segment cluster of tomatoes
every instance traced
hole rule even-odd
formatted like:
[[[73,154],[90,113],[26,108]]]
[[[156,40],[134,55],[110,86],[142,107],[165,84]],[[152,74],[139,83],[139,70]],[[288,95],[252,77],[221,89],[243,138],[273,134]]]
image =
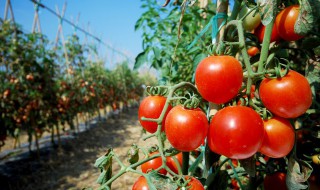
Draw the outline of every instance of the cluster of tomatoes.
[[[211,151],[232,159],[248,159],[258,152],[271,158],[282,158],[290,153],[295,143],[295,131],[289,120],[300,116],[308,110],[312,103],[312,94],[310,84],[304,76],[293,70],[288,69],[285,74],[272,77],[266,74],[263,79],[256,79],[251,89],[250,97],[239,92],[245,87],[242,65],[238,60],[231,56],[223,55],[215,55],[203,59],[198,65],[195,72],[195,85],[202,98],[211,103],[221,105],[221,109],[216,112],[212,118],[208,119],[207,115],[201,108],[187,108],[181,105],[172,106],[166,97],[157,95],[147,97],[141,102],[139,110],[139,120],[143,128],[150,133],[160,132],[160,128],[166,135],[167,139],[174,148],[182,152],[189,152],[195,150],[206,141]],[[271,42],[280,40],[293,41],[303,37],[294,32],[294,25],[299,13],[299,5],[294,5],[284,9],[277,15],[272,32]],[[256,23],[250,22],[250,27],[244,19],[243,25],[246,30],[253,30],[261,44],[264,36],[265,26],[260,24],[260,15]],[[142,165],[142,170],[145,174],[148,170],[160,168],[162,164],[161,156]],[[240,96],[247,100],[246,107],[238,103],[232,104],[232,100],[237,100]],[[263,108],[258,111],[255,105],[247,103],[253,99],[261,103]],[[136,184],[144,180],[146,185],[145,178],[140,177],[132,189],[139,189]],[[273,178],[281,178],[283,182],[283,173],[275,173]],[[268,117],[261,113],[260,110],[267,110],[272,114]],[[163,116],[163,121],[157,122],[143,118],[156,119]],[[150,163],[156,162],[159,164],[151,168]],[[164,175],[168,172],[162,169],[158,171]],[[256,54],[257,50],[249,49],[248,54],[252,51]],[[167,165],[172,165],[171,161],[167,160]],[[182,158],[178,158],[181,165]]]
[[[289,41],[295,41],[303,38],[303,36],[296,34],[294,29],[295,23],[298,18],[300,9],[299,5],[291,5],[291,6],[284,8],[276,17],[271,33],[270,42],[278,42],[282,40]],[[240,17],[246,16],[243,20],[243,28],[248,31],[252,32],[257,38],[259,43],[263,42],[265,30],[266,30],[266,26],[261,23],[261,18],[259,14],[253,14],[256,12],[246,7],[243,7],[240,12]],[[260,51],[257,46],[253,46],[248,49],[247,53],[251,56],[255,55]],[[253,11],[249,14],[248,13],[249,11]]]

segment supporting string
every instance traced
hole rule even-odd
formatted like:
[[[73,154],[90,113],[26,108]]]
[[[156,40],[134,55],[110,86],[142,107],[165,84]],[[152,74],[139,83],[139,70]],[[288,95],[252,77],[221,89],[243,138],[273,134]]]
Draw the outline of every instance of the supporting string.
[[[211,18],[209,22],[200,32],[195,38],[192,42],[187,48],[187,50],[190,50],[203,35],[209,30],[209,29],[211,25],[212,31],[211,35],[212,41],[212,43],[215,43],[217,34],[220,30],[226,23],[228,17],[226,13],[222,12],[215,15]],[[218,28],[218,21],[219,19],[223,19],[223,20],[220,26]]]

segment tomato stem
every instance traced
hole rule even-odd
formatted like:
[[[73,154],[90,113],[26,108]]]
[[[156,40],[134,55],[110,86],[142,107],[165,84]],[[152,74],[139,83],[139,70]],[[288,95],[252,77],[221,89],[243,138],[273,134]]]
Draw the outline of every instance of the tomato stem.
[[[275,19],[271,19],[273,20],[266,26],[266,29],[264,35],[262,46],[259,62],[258,67],[258,72],[262,72],[264,68],[264,66],[268,58],[269,47],[271,38],[271,35]]]

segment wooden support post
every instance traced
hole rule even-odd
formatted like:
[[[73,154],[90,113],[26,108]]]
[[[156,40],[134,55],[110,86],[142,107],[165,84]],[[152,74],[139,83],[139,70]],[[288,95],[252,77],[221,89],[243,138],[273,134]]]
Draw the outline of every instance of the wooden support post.
[[[12,7],[11,2],[10,0],[7,0],[6,3],[4,11],[4,20],[7,20],[8,18],[8,14],[10,10],[10,15],[13,22],[13,23],[15,22],[14,15]]]
[[[34,16],[32,28],[32,33],[36,32],[41,33],[41,28],[39,16],[38,12],[39,10],[39,5],[36,3],[34,3],[34,7],[35,11]],[[37,0],[38,3],[42,2],[40,1],[42,0]],[[36,30],[37,27],[37,32]]]

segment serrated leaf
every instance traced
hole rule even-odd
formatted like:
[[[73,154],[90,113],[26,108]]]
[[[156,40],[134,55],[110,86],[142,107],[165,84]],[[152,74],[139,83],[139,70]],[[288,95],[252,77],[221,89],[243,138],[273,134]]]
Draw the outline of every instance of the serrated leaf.
[[[132,69],[137,69],[147,61],[147,55],[146,51],[142,51],[144,52],[139,53],[135,59],[135,61],[134,68]]]
[[[312,168],[310,164],[304,161],[298,161],[293,158],[293,156],[292,155],[289,159],[287,176],[286,179],[286,183],[289,190],[295,190],[306,189],[308,188],[308,184],[307,181],[311,174],[313,169]]]
[[[295,22],[294,29],[295,33],[301,35],[305,35],[313,28],[315,19],[313,14],[311,5],[309,1],[310,0],[301,0],[301,4],[299,13],[297,21]]]
[[[310,59],[309,61],[308,59],[306,70],[306,77],[311,86],[312,94],[314,101],[316,98],[316,93],[319,91],[320,87],[320,62],[316,61]]]
[[[258,5],[260,5],[259,9],[259,13],[261,17],[261,20],[262,24],[266,26],[267,25],[275,18],[277,5],[277,0],[259,0],[257,1]]]
[[[178,187],[176,183],[172,181],[169,177],[162,175],[155,171],[152,171],[148,173],[147,179],[149,178],[148,182],[151,182],[147,184],[151,190],[153,189],[156,190],[156,189],[167,190],[177,189]]]

